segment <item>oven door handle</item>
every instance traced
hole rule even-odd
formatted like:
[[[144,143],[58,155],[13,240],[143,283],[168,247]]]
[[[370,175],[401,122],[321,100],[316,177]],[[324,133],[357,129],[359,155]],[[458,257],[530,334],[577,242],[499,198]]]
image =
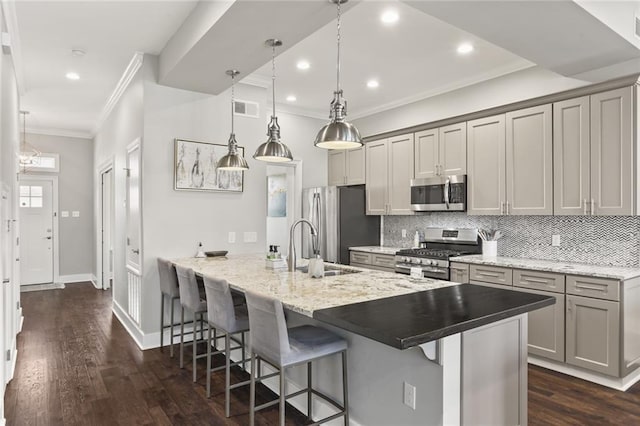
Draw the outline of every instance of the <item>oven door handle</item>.
[[[447,210],[450,208],[450,179],[451,178],[447,177],[444,186],[444,200]]]

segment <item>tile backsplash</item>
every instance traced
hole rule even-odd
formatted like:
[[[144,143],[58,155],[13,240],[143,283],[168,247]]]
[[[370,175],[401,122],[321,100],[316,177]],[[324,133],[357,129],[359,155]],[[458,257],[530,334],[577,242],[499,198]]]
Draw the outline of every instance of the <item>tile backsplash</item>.
[[[498,241],[498,255],[502,256],[587,263],[602,265],[635,267],[640,266],[640,217],[630,216],[468,216],[464,213],[427,213],[414,216],[385,216],[383,224],[384,246],[411,247],[415,231],[423,232],[426,227],[438,227],[498,229],[505,235]],[[550,242],[553,234],[561,235],[561,243],[559,247],[553,247]],[[407,238],[402,238],[401,229],[407,230]]]

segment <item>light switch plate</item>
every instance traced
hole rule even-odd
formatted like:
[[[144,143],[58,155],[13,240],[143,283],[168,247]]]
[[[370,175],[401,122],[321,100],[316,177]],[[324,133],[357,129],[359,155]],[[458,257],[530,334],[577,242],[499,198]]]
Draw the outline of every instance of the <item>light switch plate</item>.
[[[228,242],[231,243],[235,243],[236,241],[236,233],[232,231],[228,233]]]
[[[401,232],[401,234],[402,238],[406,238],[407,234],[407,233],[406,229],[402,229]]]
[[[245,243],[253,243],[257,242],[257,232],[244,232],[243,238]]]
[[[408,406],[414,410],[416,409],[416,387],[406,382],[404,382],[404,391],[403,400],[404,404]]]
[[[69,211],[61,211],[61,217],[65,218],[68,217],[69,217]]]
[[[552,246],[555,247],[559,247],[561,243],[561,240],[560,235],[554,234],[556,235],[552,235]]]
[[[80,212],[78,211],[72,211],[72,217],[80,217]]]

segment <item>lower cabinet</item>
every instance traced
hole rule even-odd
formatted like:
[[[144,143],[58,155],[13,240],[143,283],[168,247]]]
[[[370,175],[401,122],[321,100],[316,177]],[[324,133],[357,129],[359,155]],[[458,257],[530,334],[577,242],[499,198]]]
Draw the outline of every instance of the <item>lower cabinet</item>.
[[[572,295],[566,295],[566,362],[569,364],[606,374],[616,376],[620,375],[620,304],[617,302]]]
[[[354,251],[350,251],[350,265],[358,267],[389,272],[395,272],[395,256],[393,255],[382,254]]]

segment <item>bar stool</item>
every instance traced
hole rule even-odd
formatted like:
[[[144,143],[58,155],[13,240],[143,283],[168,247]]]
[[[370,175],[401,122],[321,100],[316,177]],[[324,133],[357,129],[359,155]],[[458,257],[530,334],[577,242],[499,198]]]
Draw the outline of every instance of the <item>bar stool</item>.
[[[343,416],[345,425],[349,425],[347,371],[347,342],[339,336],[323,328],[307,325],[287,329],[282,303],[278,300],[251,292],[245,292],[246,296],[250,327],[251,368],[250,399],[250,425],[254,424],[256,411],[279,403],[280,426],[285,425],[285,399],[307,393],[307,418],[312,421],[312,394],[318,396],[338,409],[336,413],[312,424],[319,424]],[[312,360],[340,353],[342,358],[343,394],[343,405],[312,387]],[[279,370],[280,382],[279,399],[255,407],[255,383],[267,377],[254,376],[256,358],[265,362]],[[307,388],[285,396],[285,368],[302,364],[307,364]]]
[[[161,314],[160,321],[161,325],[160,336],[160,344],[161,350],[164,346],[164,331],[168,328],[170,328],[170,356],[174,357],[173,340],[176,335],[174,333],[174,320],[175,300],[180,298],[180,297],[176,272],[172,262],[166,259],[161,258],[157,258],[161,295]],[[170,320],[170,325],[165,325],[164,316],[164,307],[165,299],[168,299],[171,305]]]
[[[211,372],[225,369],[225,416],[230,417],[230,390],[249,384],[249,380],[230,385],[230,367],[241,364],[245,367],[246,358],[245,347],[245,334],[249,329],[249,319],[245,307],[234,307],[234,301],[229,285],[226,280],[203,276],[207,302],[207,314],[209,327],[208,334],[207,357],[207,397],[210,397]],[[225,365],[211,369],[211,354],[223,353],[220,351],[211,352],[211,328],[223,331],[225,339],[225,354],[226,360]],[[241,349],[242,356],[241,361],[231,362],[231,351]],[[240,334],[240,342],[233,337],[234,334]],[[240,345],[231,348],[231,340]]]
[[[193,338],[192,342],[193,354],[193,383],[197,380],[196,370],[197,366],[197,360],[206,356],[206,354],[197,355],[197,342],[204,342],[204,316],[207,312],[207,305],[206,301],[200,298],[195,272],[191,268],[187,268],[175,265],[178,280],[181,306],[181,330],[180,353],[180,368],[184,368],[184,311],[187,309],[193,312]],[[199,321],[200,329],[201,339],[197,341],[197,325]]]

